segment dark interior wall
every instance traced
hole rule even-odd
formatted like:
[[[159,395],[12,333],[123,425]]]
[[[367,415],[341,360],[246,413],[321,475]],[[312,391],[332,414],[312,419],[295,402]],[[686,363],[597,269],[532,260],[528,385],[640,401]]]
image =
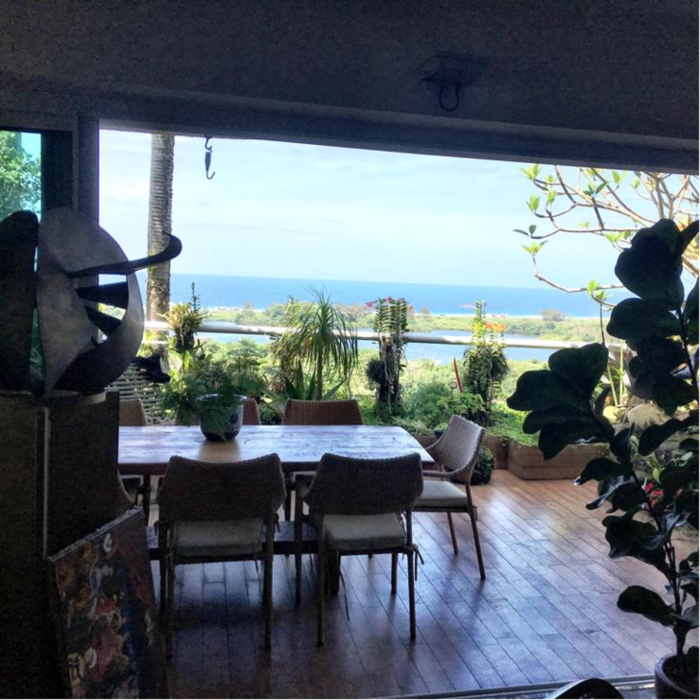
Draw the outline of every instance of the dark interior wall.
[[[650,149],[650,165],[656,164],[654,150],[686,154],[685,168],[697,158],[698,114],[698,4],[693,0],[639,0],[630,4],[611,0],[488,0],[322,1],[273,2],[269,0],[109,2],[69,2],[64,0],[24,3],[0,0],[3,29],[0,39],[0,86],[11,109],[71,110],[103,118],[174,127],[265,131],[275,136],[343,137],[374,142],[439,151],[479,148],[467,138],[468,133],[497,136],[483,147],[497,153],[525,147],[512,137],[550,138],[563,152],[576,139],[571,130],[589,135],[582,139],[618,146],[625,139],[604,137],[619,133]],[[421,64],[441,51],[481,57],[486,65],[477,83],[465,91],[458,111],[443,113],[422,80]]]

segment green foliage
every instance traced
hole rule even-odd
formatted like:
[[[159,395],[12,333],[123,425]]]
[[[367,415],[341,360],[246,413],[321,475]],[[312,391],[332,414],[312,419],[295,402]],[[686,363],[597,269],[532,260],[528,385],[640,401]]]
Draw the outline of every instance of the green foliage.
[[[222,435],[232,413],[238,410],[245,395],[232,368],[222,363],[215,363],[203,357],[191,361],[186,368],[172,373],[170,381],[162,385],[161,408],[168,414],[175,417],[182,424],[189,425],[193,420],[200,419],[210,432]]]
[[[197,332],[206,318],[206,314],[201,309],[200,299],[195,290],[195,284],[191,283],[191,301],[171,305],[169,312],[163,316],[173,332],[171,347],[180,357],[183,363],[188,363],[190,357],[200,352],[201,346],[197,340]]]
[[[543,321],[547,322],[558,323],[566,320],[567,316],[562,312],[556,309],[552,308],[548,308],[541,311],[540,315]]]
[[[372,325],[374,332],[382,334],[379,343],[379,359],[367,364],[366,375],[371,387],[376,390],[377,412],[388,416],[401,414],[401,390],[400,377],[403,367],[403,349],[405,344],[403,336],[408,330],[408,316],[411,309],[404,298],[385,297],[368,303],[367,307],[375,310]]]
[[[420,384],[408,395],[405,403],[407,416],[426,425],[430,428],[437,428],[440,424],[447,423],[452,416],[456,414],[471,419],[483,411],[483,400],[477,395],[466,393],[462,393],[449,387],[447,383],[438,379],[434,379]]]
[[[490,482],[495,466],[495,459],[491,451],[486,447],[482,446],[472,473],[471,485],[485,485]]]
[[[683,405],[689,409],[685,416],[672,417],[661,425],[652,425],[636,436],[633,426],[616,431],[603,414],[610,387],[596,390],[607,364],[608,350],[601,343],[555,353],[549,358],[549,369],[525,373],[518,381],[516,391],[507,401],[511,408],[529,412],[522,427],[528,433],[540,432],[539,447],[549,459],[570,443],[582,440],[608,443],[612,458],[596,458],[588,464],[576,483],[597,480],[599,496],[587,506],[591,510],[610,503],[609,515],[603,520],[611,558],[630,556],[657,568],[665,577],[671,598],[669,604],[655,592],[640,586],[631,586],[621,594],[617,604],[623,610],[640,614],[674,630],[678,662],[684,685],[697,684],[697,664],[693,665],[684,649],[688,633],[698,626],[697,551],[680,561],[671,538],[676,527],[683,525],[698,529],[698,401],[697,358],[692,355],[697,338],[689,319],[697,304],[697,284],[686,300],[681,278],[683,254],[699,232],[697,222],[682,231],[671,221],[663,220],[637,234],[619,258],[615,269],[619,279],[639,297],[621,302],[613,310],[607,332],[626,341],[637,354],[629,363],[633,394],[650,399],[670,414]],[[686,436],[663,465],[651,455],[660,445],[678,433]]]
[[[341,385],[349,380],[357,363],[358,354],[356,337],[352,331],[350,320],[345,312],[321,291],[312,290],[315,300],[310,303],[301,302],[291,299],[288,304],[285,320],[286,330],[282,336],[273,341],[272,348],[273,356],[279,361],[282,373],[288,379],[295,377],[300,373],[313,375],[314,380],[314,399],[319,400],[324,396],[324,381],[333,381]]]
[[[491,423],[488,432],[505,440],[511,440],[519,442],[527,446],[537,446],[537,440],[535,436],[523,432],[522,423],[522,413],[510,409],[505,405],[498,402],[495,403],[491,418]]]
[[[503,334],[504,328],[502,324],[487,322],[485,315],[485,302],[478,300],[475,305],[475,314],[472,326],[473,346],[465,352],[464,357],[465,375],[463,384],[466,392],[480,397],[483,405],[479,415],[473,417],[483,425],[489,425],[491,408],[495,393],[498,387],[508,373],[508,364],[504,353]]]
[[[0,131],[0,221],[16,211],[27,209],[37,212],[40,208],[41,188],[40,164],[39,159],[33,157],[21,146],[21,134],[17,132]]]
[[[237,382],[242,392],[249,397],[259,399],[266,393],[269,383],[267,363],[267,352],[264,346],[248,339],[243,339],[237,343],[225,344],[211,344],[207,343],[205,347],[209,358],[214,363],[220,363],[226,365],[237,378]]]
[[[506,333],[531,336],[544,339],[590,342],[600,338],[600,328],[597,320],[584,318],[569,318],[555,322],[540,318],[518,317],[499,317],[498,321],[504,325]],[[285,305],[273,304],[263,310],[227,308],[207,309],[207,319],[214,321],[225,321],[238,324],[280,326],[284,324]],[[410,318],[411,332],[425,332],[439,330],[449,330],[462,331],[466,336],[472,332],[472,316],[460,314],[450,315],[426,314],[422,312]],[[347,315],[354,327],[372,327],[374,319],[374,311],[365,305],[339,305]],[[410,315],[407,311],[407,323]]]

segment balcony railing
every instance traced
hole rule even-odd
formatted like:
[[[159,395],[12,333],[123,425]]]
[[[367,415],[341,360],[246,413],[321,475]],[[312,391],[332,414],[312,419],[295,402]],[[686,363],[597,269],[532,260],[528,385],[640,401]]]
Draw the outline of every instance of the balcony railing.
[[[210,333],[240,335],[279,336],[285,332],[285,327],[257,325],[242,325],[225,322],[210,321],[202,324],[199,329],[200,334]],[[544,340],[525,338],[507,338],[503,340],[505,347],[536,349],[547,349],[553,351],[560,349],[582,347],[587,341]],[[427,334],[408,332],[403,335],[404,342],[411,343],[464,346],[473,344],[473,336],[469,335],[452,336]],[[378,341],[382,334],[371,331],[356,331],[357,340]],[[147,330],[156,331],[169,331],[169,325],[164,322],[146,321],[145,326]],[[619,348],[619,344],[609,343],[608,348],[613,351]]]

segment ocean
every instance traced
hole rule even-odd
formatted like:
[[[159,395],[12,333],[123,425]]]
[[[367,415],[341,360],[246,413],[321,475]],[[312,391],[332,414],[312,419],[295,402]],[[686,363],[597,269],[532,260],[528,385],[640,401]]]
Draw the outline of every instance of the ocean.
[[[235,277],[176,273],[171,276],[171,298],[173,302],[189,301],[193,281],[203,307],[242,307],[246,302],[259,309],[278,303],[284,303],[290,295],[306,301],[312,297],[311,289],[323,289],[341,304],[361,304],[379,297],[403,297],[419,311],[425,307],[435,314],[472,314],[475,300],[485,300],[487,313],[508,316],[538,316],[542,310],[555,308],[570,317],[598,317],[598,305],[585,293],[569,294],[543,286],[530,288],[482,286],[347,281],[252,277]],[[142,291],[144,277],[141,273]]]
[[[190,300],[192,282],[204,308],[223,307],[241,307],[247,303],[260,310],[274,303],[284,303],[290,295],[303,300],[312,299],[312,289],[324,289],[334,300],[344,304],[360,304],[384,296],[403,297],[419,311],[427,307],[432,314],[457,314],[472,315],[474,302],[479,299],[485,300],[487,313],[505,316],[538,316],[542,310],[554,308],[571,317],[595,317],[599,307],[585,294],[569,294],[544,287],[534,288],[521,288],[348,281],[327,281],[284,278],[236,277],[205,275],[173,274],[171,278],[171,298],[174,303]],[[450,363],[454,357],[460,358],[466,347],[410,343],[407,348],[408,360],[431,359],[442,364]],[[546,360],[551,350],[508,348],[506,352],[510,360]],[[269,342],[266,336],[249,335],[206,334],[217,342],[234,342],[245,337],[260,343]],[[465,335],[464,331],[446,330],[433,330],[431,335]],[[375,347],[371,341],[360,341],[360,347]],[[140,273],[139,277],[143,291],[144,276]]]

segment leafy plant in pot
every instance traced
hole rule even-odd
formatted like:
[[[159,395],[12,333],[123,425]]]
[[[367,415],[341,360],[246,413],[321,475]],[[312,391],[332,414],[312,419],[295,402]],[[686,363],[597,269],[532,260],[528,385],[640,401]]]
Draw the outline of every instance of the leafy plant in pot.
[[[698,697],[698,647],[685,648],[689,632],[698,627],[698,550],[681,559],[671,536],[679,526],[698,527],[698,354],[698,282],[686,298],[681,278],[683,253],[699,232],[697,222],[682,231],[670,220],[662,220],[649,229],[641,229],[618,259],[615,271],[621,282],[638,297],[624,300],[614,308],[607,328],[609,335],[623,339],[636,354],[628,364],[632,393],[657,404],[669,417],[662,425],[652,425],[639,432],[633,424],[617,431],[603,413],[610,388],[595,392],[608,365],[608,350],[604,344],[591,344],[578,349],[561,350],[550,357],[548,370],[527,372],[520,377],[515,393],[507,400],[510,408],[530,412],[522,426],[526,433],[539,433],[539,446],[547,459],[556,455],[567,445],[579,441],[608,443],[611,457],[597,458],[587,464],[576,483],[597,480],[599,496],[587,506],[593,510],[607,502],[611,506],[603,523],[612,558],[630,556],[654,567],[666,578],[667,598],[643,586],[632,585],[620,594],[617,606],[628,612],[637,613],[674,631],[677,653],[660,660],[656,667],[658,697]],[[653,455],[671,437],[678,443],[662,466]]]
[[[172,377],[169,383],[163,385],[161,400],[161,405],[164,410],[174,415],[181,424],[190,425],[193,419],[198,418],[202,432],[207,439],[215,441],[233,440],[240,431],[242,419],[242,402],[246,398],[242,393],[244,389],[226,365],[213,363],[206,359],[202,359],[195,362],[190,362],[187,372],[179,373]]]

